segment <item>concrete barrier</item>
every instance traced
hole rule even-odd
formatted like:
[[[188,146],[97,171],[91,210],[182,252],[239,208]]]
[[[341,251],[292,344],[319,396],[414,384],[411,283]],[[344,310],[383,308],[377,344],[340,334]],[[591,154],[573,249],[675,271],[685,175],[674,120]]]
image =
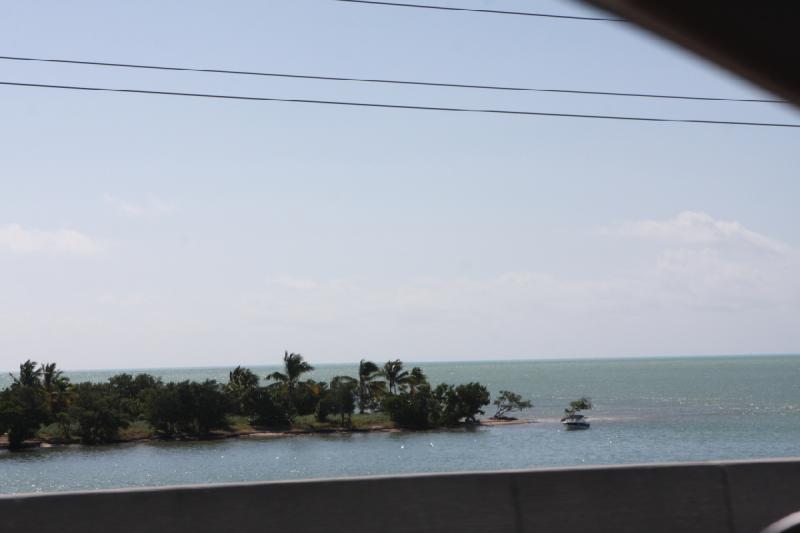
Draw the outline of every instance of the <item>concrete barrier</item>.
[[[566,532],[757,532],[779,518],[800,509],[800,460],[794,459],[760,461],[594,467],[491,472],[213,485],[0,496],[0,532],[33,531],[38,533],[145,532],[303,532],[307,531],[392,533],[416,531],[518,533],[561,531]]]

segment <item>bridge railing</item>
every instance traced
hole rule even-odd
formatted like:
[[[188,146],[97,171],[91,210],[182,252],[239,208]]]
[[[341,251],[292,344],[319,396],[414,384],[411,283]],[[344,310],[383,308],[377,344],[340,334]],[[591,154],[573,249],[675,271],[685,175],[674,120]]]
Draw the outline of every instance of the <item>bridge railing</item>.
[[[777,520],[800,509],[800,458],[751,461],[619,466],[419,475],[111,490],[87,492],[0,496],[0,532],[27,531],[40,533],[143,532],[303,532],[310,531],[387,533],[421,531],[501,533],[544,532],[758,532]]]

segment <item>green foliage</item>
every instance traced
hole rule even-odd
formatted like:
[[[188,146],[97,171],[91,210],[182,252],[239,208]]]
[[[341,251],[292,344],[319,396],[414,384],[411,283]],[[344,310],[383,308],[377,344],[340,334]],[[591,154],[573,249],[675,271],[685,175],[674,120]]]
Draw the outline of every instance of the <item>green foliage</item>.
[[[471,383],[455,386],[444,384],[439,385],[434,391],[434,395],[440,406],[438,414],[438,425],[454,425],[463,420],[469,423],[477,422],[477,415],[484,414],[482,407],[490,404],[490,396],[486,387],[476,382]]]
[[[138,374],[134,376],[130,374],[124,373],[112,376],[108,381],[114,391],[122,398],[137,398],[145,392],[151,389],[157,388],[163,385],[161,379],[148,374]]]
[[[592,409],[593,405],[591,399],[587,397],[582,397],[577,400],[571,401],[569,407],[564,410],[565,416],[571,416],[578,413],[583,410],[588,410]]]
[[[40,384],[36,384],[34,381],[20,380],[13,383],[11,387],[0,392],[0,433],[8,433],[9,449],[19,449],[25,440],[34,436],[42,424],[48,423],[51,418],[47,394]]]
[[[398,359],[392,360],[386,362],[381,373],[386,379],[389,394],[396,394],[404,390],[409,378],[409,374],[408,371],[403,370],[403,363]]]
[[[13,385],[27,387],[41,386],[42,368],[37,366],[36,361],[28,360],[20,365],[20,369],[19,376],[15,376],[11,374]]]
[[[41,386],[44,390],[47,398],[47,402],[51,420],[55,421],[59,428],[60,432],[62,438],[69,438],[69,434],[70,420],[67,412],[70,406],[72,395],[72,387],[69,379],[63,375],[62,371],[58,369],[56,363],[42,364],[39,368],[41,379]]]
[[[122,373],[109,378],[110,391],[118,397],[118,407],[130,420],[135,420],[143,417],[145,413],[146,398],[150,390],[158,388],[163,386],[162,380],[149,374],[138,374],[135,376],[126,373]]]
[[[167,383],[149,374],[117,374],[104,383],[71,383],[54,363],[41,365],[29,360],[22,364],[10,387],[0,391],[0,436],[7,432],[12,450],[21,447],[25,440],[40,434],[44,438],[70,440],[70,430],[85,444],[110,442],[123,438],[145,438],[155,435],[202,435],[217,429],[240,431],[255,427],[288,428],[295,416],[312,428],[368,427],[391,424],[406,428],[421,429],[475,422],[489,401],[488,390],[477,382],[455,386],[444,384],[432,388],[421,368],[404,369],[401,360],[388,361],[382,368],[367,360],[360,361],[358,378],[337,375],[329,384],[300,378],[314,368],[299,354],[284,352],[284,372],[275,372],[266,377],[273,382],[261,388],[257,375],[247,368],[237,367],[229,373],[228,383],[221,387],[216,381]],[[499,415],[531,405],[513,393],[502,391],[496,403]],[[583,398],[572,403],[570,409],[577,410],[591,408],[591,401]],[[338,417],[335,422],[327,420],[330,415]]]
[[[119,434],[120,440],[131,440],[148,439],[154,437],[154,431],[151,425],[146,420],[136,420],[131,422],[128,426],[120,429]]]
[[[351,418],[356,406],[356,396],[358,388],[358,381],[352,377],[346,376],[336,376],[331,381],[330,388],[326,395],[331,398],[332,411],[339,415],[341,426],[350,425]]]
[[[291,421],[288,415],[289,410],[288,401],[285,388],[277,386],[257,388],[247,408],[247,413],[252,424],[258,426],[279,427],[288,426]]]
[[[259,377],[249,369],[238,366],[229,373],[229,380],[224,388],[232,413],[237,414],[245,414],[259,384]]]
[[[532,401],[522,399],[521,395],[507,390],[501,390],[499,395],[492,404],[498,408],[492,418],[497,419],[506,419],[508,413],[515,411],[520,411],[524,409],[528,409],[533,407]]]
[[[377,409],[380,399],[386,392],[386,382],[377,378],[381,376],[380,368],[373,362],[362,359],[359,364],[357,397],[359,412],[363,413],[368,410],[373,410]]]
[[[69,409],[69,418],[77,424],[77,433],[82,443],[91,444],[110,442],[118,439],[119,430],[128,426],[129,421],[125,413],[119,409],[120,402],[119,397],[110,384],[99,384],[86,382],[74,386],[72,403]]]
[[[418,388],[415,395],[407,392],[396,395],[388,395],[383,401],[382,408],[398,427],[413,429],[424,429],[439,426],[441,408],[440,404],[428,385],[424,385]]]
[[[351,425],[352,421],[352,416],[355,410],[357,404],[360,381],[348,376],[337,376],[332,379],[329,387],[325,389],[318,403],[316,413],[316,420],[319,422],[326,422],[328,416],[335,413],[339,418],[340,427],[346,427]]]
[[[152,389],[148,392],[145,404],[145,415],[148,422],[159,432],[167,435],[184,434],[207,434],[213,429],[225,427],[227,400],[217,382],[213,380],[207,380],[201,383],[188,381],[167,384],[163,387]]]
[[[207,380],[201,383],[190,382],[189,387],[191,390],[191,410],[194,420],[194,429],[197,433],[204,434],[208,433],[213,429],[222,428],[226,426],[226,400],[221,388],[215,380]]]
[[[318,422],[323,423],[327,422],[327,417],[334,412],[334,404],[328,385],[324,382],[318,383],[320,396],[319,400],[317,403],[315,411],[315,420]]]
[[[69,379],[63,375],[63,372],[57,368],[56,363],[49,363],[40,367],[42,377],[41,383],[48,396],[48,403],[50,408],[51,414],[55,417],[65,412],[69,406],[71,384]]]
[[[36,361],[28,360],[21,364],[18,376],[11,375],[13,384],[7,389],[0,391],[0,433],[8,433],[9,449],[19,449],[25,440],[34,436],[42,425],[49,423],[53,420],[52,404],[58,400],[58,407],[67,401],[66,394],[68,387],[68,380],[63,379],[54,364],[37,366]],[[60,398],[50,395],[43,385],[43,375],[47,368],[49,383],[55,392],[55,382],[63,383],[64,396]]]
[[[458,385],[455,390],[457,399],[458,410],[459,419],[463,417],[468,422],[473,423],[477,421],[476,417],[485,413],[481,408],[490,404],[490,395],[486,387],[476,382],[472,382],[467,384]]]
[[[149,390],[145,396],[144,411],[145,418],[148,422],[157,432],[168,435],[172,435],[179,432],[183,421],[178,388],[175,383],[168,383],[164,387],[156,388]]]
[[[312,431],[329,430],[367,430],[379,428],[392,428],[394,424],[385,412],[377,412],[361,414],[356,412],[351,417],[348,424],[342,427],[339,417],[331,417],[323,421],[318,420],[316,415],[298,416],[293,423],[294,427]]]
[[[295,416],[296,412],[295,405],[299,380],[302,374],[312,371],[315,368],[305,361],[302,355],[286,351],[284,355],[284,372],[274,372],[268,375],[267,378],[281,384],[285,387],[288,401],[288,415],[290,420]]]
[[[413,394],[421,387],[428,384],[428,380],[426,376],[420,367],[413,367],[407,379],[407,384],[409,388],[409,391]]]
[[[383,408],[394,422],[401,427],[418,429],[456,425],[463,420],[469,423],[474,423],[478,414],[483,414],[482,407],[489,404],[490,399],[488,389],[478,383],[471,383],[455,386],[447,384],[441,384],[432,390],[427,382],[414,388],[396,395],[390,395],[383,401]]]
[[[324,393],[327,388],[327,384],[323,382],[317,382],[313,380],[306,380],[308,381],[298,383],[295,390],[294,401],[294,409],[296,415],[303,416],[314,414],[321,399]]]

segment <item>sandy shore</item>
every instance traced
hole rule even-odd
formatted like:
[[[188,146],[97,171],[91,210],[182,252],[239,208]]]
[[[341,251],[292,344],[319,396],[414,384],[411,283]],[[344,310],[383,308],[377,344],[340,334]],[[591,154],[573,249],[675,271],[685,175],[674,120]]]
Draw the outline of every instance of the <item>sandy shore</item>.
[[[480,421],[479,425],[484,426],[497,426],[514,425],[518,425],[535,423],[538,421],[534,419],[485,419]]]

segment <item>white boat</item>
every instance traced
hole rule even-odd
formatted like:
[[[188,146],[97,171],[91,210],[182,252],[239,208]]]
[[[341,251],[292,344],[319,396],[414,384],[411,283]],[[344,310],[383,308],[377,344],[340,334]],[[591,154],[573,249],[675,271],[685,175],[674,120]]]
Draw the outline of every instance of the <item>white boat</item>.
[[[564,426],[566,430],[576,430],[589,429],[590,425],[586,418],[580,414],[574,413],[561,419],[561,422]]]

